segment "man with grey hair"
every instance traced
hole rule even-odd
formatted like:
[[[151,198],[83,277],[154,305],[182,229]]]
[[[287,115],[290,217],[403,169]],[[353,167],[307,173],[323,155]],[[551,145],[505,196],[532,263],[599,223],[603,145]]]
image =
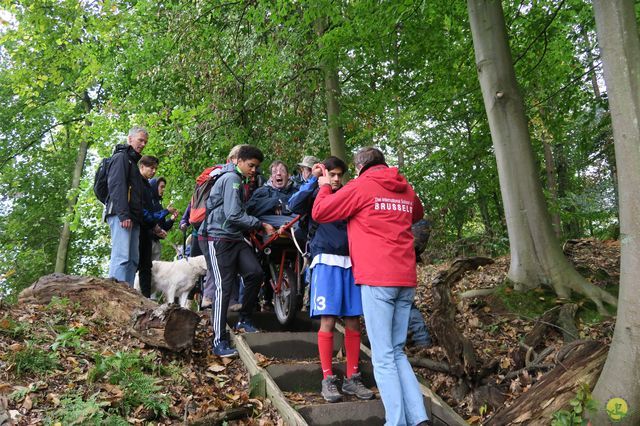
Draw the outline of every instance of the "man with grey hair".
[[[386,425],[431,425],[426,412],[418,382],[404,351],[411,306],[413,302],[417,283],[416,262],[411,225],[423,217],[423,206],[412,187],[396,168],[388,167],[381,151],[371,147],[359,150],[353,159],[359,178],[350,182],[339,191],[333,193],[327,173],[318,178],[319,191],[312,210],[312,218],[319,223],[327,223],[346,219],[350,253],[355,283],[361,286],[362,305],[367,333],[371,344],[374,375],[385,409]]]
[[[110,228],[112,245],[109,269],[109,277],[126,282],[132,287],[139,261],[139,244],[140,226],[143,221],[143,199],[144,183],[137,164],[141,157],[142,152],[148,141],[148,133],[144,128],[136,126],[129,131],[126,145],[122,144],[116,145],[107,171],[108,195],[105,205],[104,217]]]

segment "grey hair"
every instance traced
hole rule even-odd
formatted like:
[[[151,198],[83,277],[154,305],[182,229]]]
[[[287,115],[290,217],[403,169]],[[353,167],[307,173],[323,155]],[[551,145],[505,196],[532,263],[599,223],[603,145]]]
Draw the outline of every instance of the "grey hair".
[[[147,137],[149,136],[148,132],[144,127],[138,126],[134,126],[129,130],[128,135],[129,137],[133,137],[137,135],[138,133],[142,133],[146,135]]]

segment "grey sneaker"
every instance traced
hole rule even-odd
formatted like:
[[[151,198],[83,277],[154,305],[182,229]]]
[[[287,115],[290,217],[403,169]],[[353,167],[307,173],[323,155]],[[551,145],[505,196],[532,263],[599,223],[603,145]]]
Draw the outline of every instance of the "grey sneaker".
[[[329,402],[336,402],[341,400],[342,396],[339,392],[337,386],[337,378],[335,375],[331,375],[322,380],[322,389],[321,393],[324,399]]]
[[[361,379],[361,373],[355,373],[349,378],[345,378],[343,382],[342,389],[342,393],[349,395],[355,395],[358,399],[365,400],[369,400],[375,397],[374,392],[364,386]]]

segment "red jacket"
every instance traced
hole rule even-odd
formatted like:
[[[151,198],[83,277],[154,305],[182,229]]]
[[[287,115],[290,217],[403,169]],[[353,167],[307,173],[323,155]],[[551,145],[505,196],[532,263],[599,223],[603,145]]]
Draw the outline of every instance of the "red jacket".
[[[376,165],[367,170],[356,179],[352,180],[339,191],[332,193],[330,185],[323,185],[320,189],[312,209],[312,218],[321,224],[343,219],[348,220],[347,229],[355,283],[376,286],[395,286],[412,287],[416,286],[416,262],[411,225],[421,219],[424,213],[422,204],[412,188],[396,168],[390,168],[384,165]]]

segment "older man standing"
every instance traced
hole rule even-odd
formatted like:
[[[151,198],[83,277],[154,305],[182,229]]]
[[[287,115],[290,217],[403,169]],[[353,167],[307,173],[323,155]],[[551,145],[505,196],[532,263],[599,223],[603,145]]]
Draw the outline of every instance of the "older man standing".
[[[141,153],[148,142],[148,133],[143,127],[132,127],[128,134],[128,143],[116,145],[108,170],[108,197],[105,204],[104,218],[110,227],[112,246],[109,269],[109,276],[122,281],[126,281],[132,288],[139,260],[139,244],[140,226],[143,220],[143,193],[144,183],[137,164],[141,157]]]
[[[417,280],[415,255],[411,225],[423,217],[423,206],[412,188],[396,168],[388,168],[381,150],[373,148],[363,148],[355,155],[354,160],[358,178],[350,182],[339,191],[333,193],[328,176],[321,176],[318,180],[320,188],[312,210],[312,218],[321,224],[346,219],[350,254],[352,261],[355,283],[361,285],[362,304],[367,332],[371,345],[375,379],[384,405],[387,425],[430,425],[427,415],[418,382],[404,351],[411,306],[413,302]]]

